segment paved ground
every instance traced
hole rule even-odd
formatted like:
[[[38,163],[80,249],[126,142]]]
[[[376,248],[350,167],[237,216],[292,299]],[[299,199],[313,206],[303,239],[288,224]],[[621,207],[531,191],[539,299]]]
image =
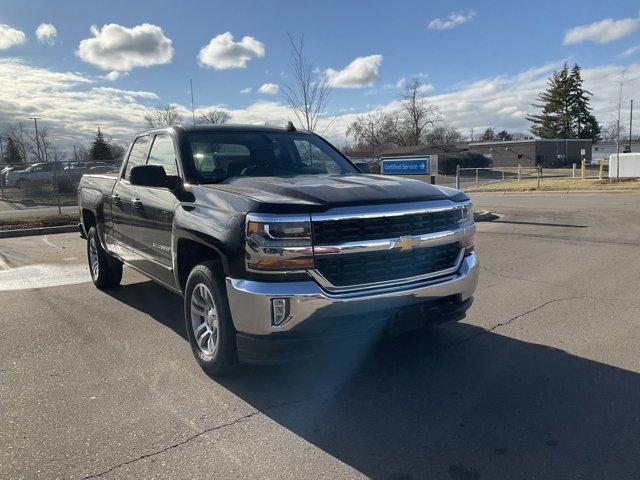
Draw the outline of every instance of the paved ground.
[[[474,196],[477,206],[506,214],[499,222],[480,225],[477,241],[483,272],[475,303],[466,320],[365,351],[344,352],[317,362],[277,368],[242,368],[236,377],[218,381],[208,377],[193,362],[182,325],[180,299],[127,270],[124,286],[108,294],[97,291],[89,282],[83,259],[83,243],[74,234],[0,240],[0,309],[0,478],[253,478],[500,479],[638,479],[640,462],[640,194],[526,195],[485,194]]]

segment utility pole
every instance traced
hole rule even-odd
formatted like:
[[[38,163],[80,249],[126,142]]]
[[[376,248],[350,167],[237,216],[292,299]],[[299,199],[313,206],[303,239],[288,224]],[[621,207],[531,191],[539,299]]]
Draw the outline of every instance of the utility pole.
[[[625,83],[626,67],[616,81],[619,87],[619,91],[618,108],[616,124],[616,179],[619,179],[620,165],[620,124],[621,118],[622,96],[624,84]]]
[[[470,130],[471,138],[471,142],[475,141],[474,140],[474,129],[473,126]]]
[[[632,152],[632,132],[633,112],[633,99],[631,99],[630,102],[630,113],[629,134],[629,152]]]
[[[192,111],[193,125],[195,127],[196,122],[195,121],[195,112],[194,101],[193,86],[192,79],[190,79],[191,100]]]
[[[42,156],[40,148],[40,144],[39,140],[38,131],[37,121],[38,119],[42,119],[42,117],[28,117],[33,120],[34,120],[35,128],[36,143],[38,155],[38,159],[42,162]]]
[[[73,147],[74,151],[74,158],[77,163],[78,160],[76,146],[74,143]]]

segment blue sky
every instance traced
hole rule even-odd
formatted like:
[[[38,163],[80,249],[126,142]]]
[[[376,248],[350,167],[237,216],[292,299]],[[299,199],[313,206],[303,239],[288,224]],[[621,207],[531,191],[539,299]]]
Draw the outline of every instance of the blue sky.
[[[257,91],[262,84],[280,85],[287,80],[289,47],[286,33],[304,34],[307,52],[323,76],[331,68],[340,80],[333,92],[328,115],[335,119],[327,134],[337,140],[353,115],[381,106],[393,107],[402,80],[417,76],[430,87],[424,92],[440,109],[445,119],[463,130],[491,126],[524,130],[528,125],[521,119],[546,76],[565,61],[580,63],[595,95],[596,111],[607,121],[612,103],[611,80],[627,66],[632,78],[640,59],[640,25],[640,4],[630,1],[608,2],[593,1],[483,2],[460,1],[398,2],[332,1],[176,2],[0,0],[0,24],[24,33],[24,41],[0,50],[0,60],[5,60],[5,83],[27,75],[50,83],[49,74],[76,74],[87,81],[72,77],[55,82],[56,94],[62,92],[61,101],[69,95],[90,92],[116,97],[129,117],[139,115],[146,106],[173,103],[189,108],[189,78],[193,79],[197,107],[218,106],[229,108],[238,120],[257,120],[263,114],[266,121],[278,121],[286,117],[281,93],[268,94]],[[90,30],[93,24],[99,29],[110,23],[129,29],[145,24],[160,28],[166,43],[156,59],[141,61],[158,65],[118,66],[121,74],[112,74],[113,81],[102,77],[115,70],[96,47],[87,55],[78,55],[80,41],[97,38]],[[236,43],[248,36],[249,55],[243,68],[218,69],[201,65],[197,57],[204,45],[229,31]],[[15,88],[0,94],[1,122],[15,121],[38,107],[27,102],[30,90]],[[61,133],[69,128],[69,121],[58,120],[65,105],[53,106],[53,95],[46,104],[50,111],[40,113],[50,119],[52,128]],[[130,117],[125,129],[111,107],[104,123],[113,126],[113,135],[120,137],[137,126]],[[35,29],[42,23],[54,25],[57,35],[45,45],[36,38]],[[92,97],[93,112],[79,130],[88,132],[98,120],[95,109],[101,99]],[[495,102],[494,108],[478,112],[478,101]],[[358,58],[364,59],[350,71],[342,71]],[[20,73],[10,66],[9,60],[21,63]],[[34,85],[30,87],[41,92],[55,87]],[[582,27],[567,41],[569,30]],[[145,92],[149,95],[129,95],[125,92]],[[612,18],[612,24],[600,23]],[[13,117],[6,110],[16,110]]]

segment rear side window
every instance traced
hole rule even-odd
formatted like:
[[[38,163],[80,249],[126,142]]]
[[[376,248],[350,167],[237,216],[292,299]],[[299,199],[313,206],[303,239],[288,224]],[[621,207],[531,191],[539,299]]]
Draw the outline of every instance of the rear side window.
[[[147,163],[151,165],[159,165],[163,167],[167,175],[177,175],[178,173],[174,148],[172,139],[169,135],[162,134],[156,136],[153,142]]]
[[[124,176],[125,180],[129,180],[130,176],[130,172],[132,168],[136,166],[143,165],[146,163],[146,157],[149,138],[148,136],[141,136],[136,139],[129,155],[125,169]]]

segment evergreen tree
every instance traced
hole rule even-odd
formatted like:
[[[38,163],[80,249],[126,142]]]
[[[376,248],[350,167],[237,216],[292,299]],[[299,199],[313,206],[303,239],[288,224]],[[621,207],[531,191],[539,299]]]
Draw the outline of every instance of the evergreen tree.
[[[103,160],[113,160],[113,153],[109,144],[105,139],[99,127],[98,128],[96,136],[91,144],[89,151],[89,158],[94,161]]]
[[[14,138],[9,137],[6,144],[5,151],[4,149],[3,163],[13,165],[23,162],[19,147],[13,139]]]
[[[542,110],[539,114],[527,116],[527,120],[533,123],[531,132],[542,138],[592,138],[598,141],[600,134],[600,127],[592,114],[589,102],[591,93],[583,89],[580,67],[576,64],[570,72],[566,63],[561,70],[554,73],[548,82],[548,89],[538,95],[538,103],[533,105]]]
[[[480,138],[481,141],[490,141],[495,140],[495,133],[493,129],[491,128],[487,128],[483,133]]]
[[[548,89],[538,95],[538,103],[533,106],[543,109],[540,114],[528,116],[527,120],[533,123],[531,130],[534,134],[542,138],[572,138],[571,133],[571,105],[570,101],[571,81],[566,63],[563,68],[558,72],[554,72],[553,76],[548,80]]]
[[[508,141],[513,140],[513,135],[511,134],[506,130],[502,130],[496,134],[496,139],[500,140],[501,141]]]
[[[601,128],[593,114],[591,113],[592,109],[589,104],[592,93],[583,88],[583,81],[581,75],[581,69],[576,63],[571,71],[570,77],[572,83],[572,87],[570,95],[571,110],[571,114],[574,121],[574,134],[575,138],[590,138],[597,142],[600,138],[601,134]]]

